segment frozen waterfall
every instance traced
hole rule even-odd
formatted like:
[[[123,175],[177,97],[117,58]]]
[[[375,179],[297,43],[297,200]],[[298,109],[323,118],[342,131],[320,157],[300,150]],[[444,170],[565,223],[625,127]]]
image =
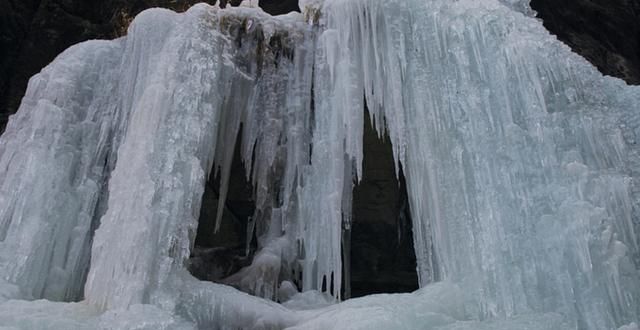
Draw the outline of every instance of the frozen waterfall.
[[[640,155],[640,89],[603,75],[547,32],[533,16],[526,0],[310,0],[301,2],[303,12],[273,17],[255,8],[218,8],[199,3],[184,14],[158,9],[145,11],[134,20],[126,37],[111,41],[92,41],[73,46],[32,79],[20,107],[0,139],[0,329],[522,329],[639,330],[640,311]],[[368,109],[377,132],[389,136],[397,166],[406,176],[421,290],[409,294],[375,295],[342,301],[342,228],[350,226],[352,187],[362,176],[364,109]],[[184,266],[193,247],[204,186],[210,176],[220,176],[219,211],[223,208],[236,143],[253,189],[256,211],[252,218],[259,248],[252,263],[224,281],[231,286],[195,280]],[[291,284],[299,276],[301,293]]]

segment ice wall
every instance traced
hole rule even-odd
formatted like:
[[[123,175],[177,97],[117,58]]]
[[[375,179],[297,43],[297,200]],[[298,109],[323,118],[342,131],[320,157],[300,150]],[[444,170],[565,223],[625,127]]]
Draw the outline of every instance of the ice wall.
[[[141,93],[129,99],[132,109],[127,135],[118,152],[118,162],[109,183],[109,203],[94,240],[91,265],[85,292],[89,302],[104,309],[151,302],[153,292],[167,286],[167,277],[174,271],[182,269],[193,242],[203,188],[210,171],[221,177],[219,210],[223,209],[235,143],[239,143],[242,157],[255,190],[256,211],[253,217],[260,250],[252,265],[224,281],[261,297],[275,300],[279,283],[301,272],[306,276],[305,289],[320,288],[322,278],[335,273],[340,280],[340,225],[335,229],[333,224],[341,221],[340,204],[343,187],[339,181],[337,188],[318,194],[313,182],[320,182],[330,175],[307,167],[331,168],[334,158],[325,159],[327,151],[311,152],[311,145],[320,147],[322,136],[311,132],[312,127],[336,121],[321,113],[311,117],[312,70],[307,66],[314,61],[312,30],[296,13],[277,21],[256,10],[216,11],[202,5],[181,16],[167,12],[148,12],[137,19],[130,31],[132,50],[137,47],[136,40],[152,41],[153,45],[130,70],[143,70],[146,74],[136,79]],[[338,241],[325,245],[315,245],[330,232],[337,232]],[[327,145],[339,158],[338,166],[344,162],[340,143]],[[323,220],[314,215],[335,208],[336,214],[328,213]],[[313,209],[319,210],[306,217],[300,214]],[[313,229],[313,224],[321,224],[324,230]],[[137,58],[138,54],[132,53],[124,58]]]
[[[219,210],[223,209],[234,146],[239,142],[242,157],[255,190],[256,212],[253,217],[257,231],[259,251],[252,265],[224,281],[261,297],[276,299],[279,282],[293,278],[293,274],[303,273],[302,288],[308,290],[334,285],[333,295],[339,296],[342,276],[340,246],[343,192],[350,194],[351,164],[345,161],[344,136],[338,134],[347,126],[335,117],[344,114],[338,109],[312,112],[312,64],[315,58],[313,31],[296,13],[276,21],[255,10],[216,11],[201,6],[182,16],[163,11],[150,12],[138,18],[130,30],[124,60],[140,58],[124,70],[143,72],[128,89],[140,92],[124,98],[131,108],[126,137],[118,151],[118,162],[109,181],[109,198],[106,212],[96,233],[85,294],[88,301],[104,309],[149,302],[154,291],[165,286],[167,277],[173,270],[182,268],[193,242],[202,190],[210,170],[221,177]],[[138,48],[146,49],[143,55],[135,53]],[[335,178],[334,184],[327,185],[327,178]],[[152,45],[138,45],[139,40]],[[113,241],[123,241],[114,247]]]
[[[550,35],[532,16],[526,1],[325,0],[304,2],[305,13],[271,18],[257,9],[196,6],[183,15],[157,9],[144,12],[134,21],[126,37],[113,41],[95,41],[72,47],[31,80],[27,95],[0,142],[0,323],[21,328],[114,328],[185,329],[202,328],[323,329],[328,327],[358,329],[420,328],[449,329],[637,329],[640,301],[638,226],[638,149],[640,90],[602,75]],[[390,135],[395,158],[407,177],[421,290],[412,294],[369,297],[318,309],[296,311],[221,285],[196,281],[183,269],[194,239],[203,188],[209,175],[221,176],[219,205],[223,205],[234,148],[238,142],[248,178],[253,182],[256,210],[250,226],[257,233],[259,250],[252,264],[224,281],[256,296],[277,300],[280,283],[302,277],[302,295],[287,291],[288,307],[324,305],[333,298],[308,293],[323,288],[339,299],[342,278],[341,229],[350,225],[351,187],[361,177],[362,135],[365,104],[379,133]],[[38,298],[82,303],[26,302]]]
[[[318,195],[313,191],[329,174],[311,170],[311,143],[325,142],[337,160],[317,150],[312,165],[320,169],[343,165],[342,145],[326,133],[312,135],[315,122],[331,125],[334,119],[312,112],[312,67],[315,58],[313,30],[297,13],[275,19],[256,9],[234,8],[226,10],[200,5],[183,15],[164,10],[152,10],[140,15],[131,26],[127,37],[111,42],[91,42],[70,49],[33,80],[22,108],[4,135],[2,160],[6,165],[2,199],[3,278],[24,290],[24,297],[60,300],[83,299],[103,309],[149,302],[154,291],[164,286],[171,271],[182,268],[193,242],[204,184],[210,172],[221,176],[220,205],[224,204],[234,146],[241,142],[241,153],[254,187],[257,206],[254,220],[261,251],[254,264],[226,282],[265,298],[275,299],[279,282],[302,272],[308,277],[306,288],[318,288],[333,273],[340,288],[340,230],[343,183],[337,180],[334,190]],[[302,217],[302,213],[323,214],[326,209],[338,210],[325,216],[323,231],[306,227],[315,216]],[[320,238],[330,232],[337,232],[336,244],[319,244]],[[340,175],[351,174],[339,167]],[[91,268],[83,291],[91,258]]]
[[[49,66],[31,80],[19,113],[13,116],[0,142],[0,251],[0,273],[4,279],[21,287],[23,296],[37,298],[44,297],[55,300],[76,300],[82,297],[82,288],[88,265],[92,232],[97,224],[105,193],[104,183],[112,165],[113,153],[118,144],[117,136],[122,132],[117,104],[110,96],[117,92],[117,80],[129,78],[114,68],[121,57],[122,42],[93,41],[81,46],[71,48],[61,55],[56,65]]]
[[[323,3],[325,34],[337,37],[325,50],[335,52],[337,61],[329,66],[352,68],[336,71],[345,85],[364,86],[367,104],[382,129],[385,124],[394,145],[394,152],[407,177],[421,286],[440,279],[453,280],[474,295],[478,303],[477,317],[488,318],[538,312],[560,311],[579,329],[610,329],[638,318],[637,224],[636,146],[638,89],[625,86],[621,81],[602,77],[595,69],[547,33],[539,22],[495,1],[335,1]],[[351,105],[345,102],[336,104],[348,110]]]
[[[223,95],[211,91],[225,88],[226,67],[218,63],[222,60],[218,55],[226,45],[216,30],[208,28],[205,20],[196,20],[167,11],[155,10],[141,15],[132,26],[124,57],[124,70],[137,73],[133,86],[127,86],[127,91],[133,91],[122,100],[132,109],[124,141],[118,151],[118,161],[109,181],[109,196],[107,210],[96,233],[92,250],[91,269],[88,276],[85,295],[89,302],[100,307],[126,306],[147,301],[151,289],[162,284],[174,263],[179,264],[189,256],[190,242],[197,225],[197,214],[205,180],[207,164],[211,162],[212,144],[216,142],[215,128],[218,123]]]

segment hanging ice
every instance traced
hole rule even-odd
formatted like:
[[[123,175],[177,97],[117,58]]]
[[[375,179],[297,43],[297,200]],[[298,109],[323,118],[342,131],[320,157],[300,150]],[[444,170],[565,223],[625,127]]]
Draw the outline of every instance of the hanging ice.
[[[0,324],[19,328],[142,329],[247,328],[349,329],[636,329],[640,313],[640,252],[638,244],[638,149],[640,89],[600,75],[594,68],[548,34],[533,17],[526,1],[419,0],[401,1],[330,0],[302,2],[305,13],[272,18],[256,9],[238,8],[223,10],[199,4],[184,14],[155,9],[137,16],[126,37],[113,41],[93,41],[70,48],[32,80],[19,112],[12,118],[0,144]],[[421,289],[412,294],[371,296],[321,308],[341,296],[341,229],[350,223],[350,186],[361,176],[362,140],[365,103],[380,134],[388,133],[407,179]],[[184,263],[192,247],[204,185],[210,173],[220,175],[222,204],[236,142],[255,190],[256,210],[253,219],[260,249],[252,264],[224,282],[263,298],[288,300],[283,306],[218,284],[197,281],[186,272]],[[290,282],[301,273],[303,293],[295,293]]]
[[[354,83],[364,87],[367,103],[376,118],[384,118],[399,161],[404,165],[410,197],[421,286],[437,279],[452,280],[474,295],[479,304],[477,313],[480,318],[515,315],[524,313],[560,311],[571,316],[572,322],[577,328],[606,329],[637,319],[638,305],[637,239],[634,226],[638,223],[635,175],[638,90],[601,76],[590,66],[547,35],[540,24],[491,1],[417,2],[400,3],[354,1],[326,3],[327,33],[339,35],[331,49],[341,52],[334,57],[348,62],[353,71],[365,73]],[[335,80],[353,81],[347,70],[337,70],[346,76]]]

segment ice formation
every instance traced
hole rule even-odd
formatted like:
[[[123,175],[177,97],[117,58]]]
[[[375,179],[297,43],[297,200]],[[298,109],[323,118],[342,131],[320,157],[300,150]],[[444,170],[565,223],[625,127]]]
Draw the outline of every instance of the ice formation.
[[[503,0],[329,0],[301,2],[304,13],[272,17],[254,8],[214,8],[200,3],[182,15],[154,8],[139,15],[124,38],[112,41],[90,41],[68,49],[32,80],[18,113],[12,117],[0,145],[0,327],[11,329],[451,329],[637,329],[640,313],[639,176],[640,90],[597,72],[593,67],[551,36],[532,15],[527,1]],[[377,130],[391,139],[396,162],[406,175],[421,289],[411,294],[369,296],[340,303],[342,282],[341,230],[350,224],[352,186],[361,176],[363,123],[367,107]],[[236,142],[255,190],[256,212],[252,220],[260,248],[252,264],[224,281],[254,296],[224,285],[197,281],[184,268],[194,240],[203,189],[209,175],[220,175],[222,204]],[[302,293],[290,284],[300,276]]]

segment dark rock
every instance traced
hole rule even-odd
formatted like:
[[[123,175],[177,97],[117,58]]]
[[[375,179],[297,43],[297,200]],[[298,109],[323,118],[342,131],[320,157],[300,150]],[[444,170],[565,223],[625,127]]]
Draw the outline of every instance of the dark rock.
[[[197,245],[193,250],[191,256],[187,262],[187,268],[193,276],[201,280],[221,283],[225,278],[237,272],[242,268],[251,264],[251,256],[243,256],[242,249],[236,249],[220,247],[218,248],[205,248]]]
[[[298,5],[298,1],[276,0],[259,0],[259,6],[266,12],[272,15],[276,15],[288,13],[294,11],[301,11]]]
[[[389,138],[380,139],[366,116],[363,146],[364,152],[362,181],[353,190],[353,210],[351,236],[350,270],[351,298],[377,293],[411,292],[418,288],[418,283],[415,254],[413,244],[411,220],[409,214],[406,186],[402,176],[398,180]]]
[[[252,196],[253,188],[250,182],[246,182],[246,170],[241,160],[240,151],[240,141],[235,146],[226,201],[219,230],[215,232],[215,225],[218,205],[220,180],[212,175],[206,185],[202,201],[194,247],[187,266],[190,272],[198,279],[218,282],[250,264],[257,246],[255,236],[247,237],[249,218],[254,215],[255,205]]]
[[[640,2],[635,0],[531,0],[531,5],[543,21],[545,27],[574,50],[595,65],[602,73],[621,78],[631,84],[640,84]]]
[[[0,131],[3,131],[8,115],[15,112],[16,107],[8,108],[6,104],[8,99],[9,91],[13,84],[11,78],[13,69],[16,61],[19,57],[21,44],[28,34],[32,21],[40,2],[39,0],[12,1],[6,0],[0,0]]]

